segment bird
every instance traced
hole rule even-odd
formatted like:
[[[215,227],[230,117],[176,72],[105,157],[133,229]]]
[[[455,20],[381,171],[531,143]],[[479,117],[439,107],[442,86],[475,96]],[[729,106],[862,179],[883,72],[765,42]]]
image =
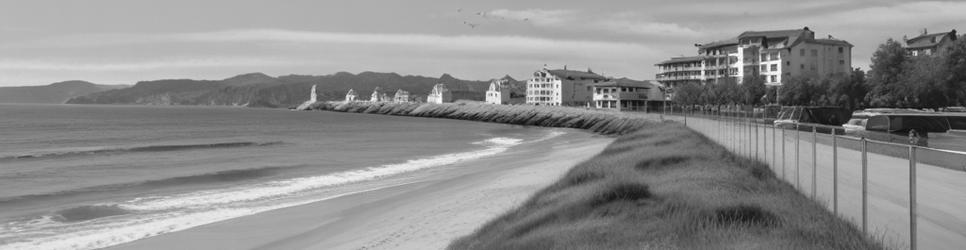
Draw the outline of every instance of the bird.
[[[458,8],[457,11],[457,12],[461,12],[462,10],[462,8]]]
[[[528,22],[529,20],[529,18],[524,18],[523,21]]]
[[[474,29],[480,24],[475,24],[464,21],[463,23],[468,26]]]

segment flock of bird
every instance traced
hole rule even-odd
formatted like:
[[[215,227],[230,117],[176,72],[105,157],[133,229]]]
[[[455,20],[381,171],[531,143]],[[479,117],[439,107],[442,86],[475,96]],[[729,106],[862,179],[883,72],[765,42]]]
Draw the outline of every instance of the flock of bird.
[[[464,12],[462,8],[460,8],[455,11],[464,17],[466,17],[466,15],[477,16],[478,18],[482,18],[482,20],[488,20],[493,19],[506,20],[506,17],[500,16],[498,17],[488,16],[488,12],[482,11],[473,13],[469,12]],[[464,20],[462,23],[472,29],[476,28],[481,25],[478,21],[476,23]],[[525,18],[514,21],[528,22],[531,20],[528,18]]]

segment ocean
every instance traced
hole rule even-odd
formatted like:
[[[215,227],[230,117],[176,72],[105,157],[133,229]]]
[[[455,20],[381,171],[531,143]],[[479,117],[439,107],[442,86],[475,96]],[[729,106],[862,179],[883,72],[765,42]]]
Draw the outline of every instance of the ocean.
[[[405,175],[510,152],[515,148],[528,147],[567,133],[563,130],[439,119],[325,112],[296,112],[287,110],[220,107],[58,105],[4,105],[0,106],[0,249],[88,249],[101,248],[243,216],[352,194],[387,181],[405,182]]]

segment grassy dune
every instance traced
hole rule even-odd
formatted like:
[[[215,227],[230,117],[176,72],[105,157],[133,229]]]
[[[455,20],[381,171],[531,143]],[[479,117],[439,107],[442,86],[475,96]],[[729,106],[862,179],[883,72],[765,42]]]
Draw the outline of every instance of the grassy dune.
[[[449,249],[882,249],[881,243],[867,237],[852,225],[836,217],[774,176],[767,166],[734,155],[708,139],[676,123],[665,123],[624,116],[618,113],[599,112],[570,108],[521,106],[402,104],[326,103],[315,108],[336,111],[449,118],[558,127],[582,128],[601,133],[623,135],[597,156],[571,169],[561,180],[537,193],[519,207],[489,222],[472,234],[452,242]]]

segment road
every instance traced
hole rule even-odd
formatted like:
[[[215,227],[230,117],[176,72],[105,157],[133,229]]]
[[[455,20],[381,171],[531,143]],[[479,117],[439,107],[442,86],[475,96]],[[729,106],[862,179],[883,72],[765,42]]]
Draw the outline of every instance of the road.
[[[735,152],[768,163],[776,174],[807,195],[826,205],[830,211],[834,210],[834,162],[837,158],[838,168],[838,214],[862,228],[862,163],[860,142],[842,137],[835,139],[837,157],[833,157],[832,136],[825,134],[815,134],[790,130],[777,130],[770,126],[748,126],[695,117],[687,117],[688,126]],[[918,249],[958,249],[966,244],[966,179],[966,173],[955,163],[966,163],[966,155],[959,155],[942,152],[923,152],[919,149],[916,168],[918,223]],[[868,157],[868,215],[868,232],[881,239],[889,246],[908,248],[910,240],[909,184],[910,164],[907,157],[908,147],[903,147],[870,143]],[[682,120],[680,116],[673,119]]]

